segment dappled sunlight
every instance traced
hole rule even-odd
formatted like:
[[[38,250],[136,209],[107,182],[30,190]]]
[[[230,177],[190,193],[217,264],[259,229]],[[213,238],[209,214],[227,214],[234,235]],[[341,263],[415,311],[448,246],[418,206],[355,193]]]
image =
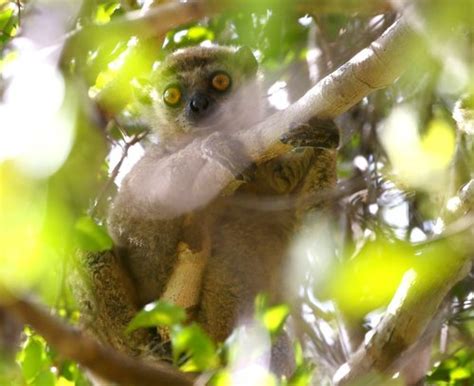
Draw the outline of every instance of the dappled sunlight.
[[[34,183],[6,165],[0,165],[0,209],[2,213],[0,220],[0,283],[8,284],[11,288],[21,291],[26,291],[33,287],[43,287],[42,281],[53,273],[50,267],[59,265],[61,257],[52,248],[51,239],[57,237],[56,231],[53,227],[45,229],[45,224],[47,212],[47,201],[48,189],[44,183]],[[58,207],[53,215],[56,222],[64,221],[68,213],[63,211]],[[50,285],[49,290],[54,291],[56,286]],[[48,285],[43,288],[48,290]],[[51,217],[49,222],[52,226]]]
[[[278,110],[283,110],[288,107],[290,103],[288,97],[288,92],[286,89],[287,84],[283,81],[278,81],[268,89],[268,93],[269,97],[268,98],[270,104]]]
[[[428,124],[425,135],[419,135],[418,114],[411,108],[406,106],[393,109],[388,118],[380,127],[379,135],[391,161],[393,174],[398,181],[411,187],[431,191],[444,190],[446,181],[448,168],[454,154],[455,136],[451,127],[446,121],[439,118],[431,120]]]
[[[427,363],[415,376],[433,386],[470,384],[474,381],[473,316],[472,268],[474,192],[473,32],[465,0],[455,7],[451,2],[251,0],[191,1],[159,0],[120,1],[0,0],[0,385],[55,386],[87,386],[89,372],[118,384],[174,384],[204,386],[293,386],[402,385],[407,379],[407,365]]]
[[[119,171],[115,178],[115,182],[119,187],[123,179],[144,154],[144,150],[143,146],[139,142],[129,148],[126,156],[124,159],[124,149],[123,144],[114,144],[111,149],[108,155],[109,175],[111,175],[116,167],[119,167]],[[123,160],[121,165],[118,163]]]
[[[2,123],[0,130],[0,162],[10,159],[15,161],[23,171],[37,178],[44,178],[54,173],[62,165],[70,151],[74,137],[74,105],[71,100],[65,101],[65,84],[62,76],[53,63],[43,59],[35,49],[31,47],[21,52],[17,60],[10,64],[12,68],[8,73],[10,77],[10,81],[4,95],[3,101],[0,105],[0,119]]]
[[[230,346],[229,359],[230,364],[231,385],[253,385],[251,386],[266,385],[267,380],[271,377],[269,371],[271,342],[269,332],[258,323],[247,323],[236,329],[229,339]]]
[[[304,225],[301,231],[293,241],[290,251],[290,260],[288,264],[286,279],[286,285],[291,295],[297,295],[300,290],[300,286],[309,284],[315,288],[320,288],[324,286],[334,266],[336,255],[335,241],[331,231],[332,224],[329,218],[323,216],[319,216],[315,219],[313,218]]]
[[[351,260],[335,269],[332,273],[326,290],[344,312],[357,317],[362,317],[370,311],[388,304],[400,282],[403,275],[413,263],[410,259],[414,254],[409,247],[401,243],[392,243],[381,240],[373,242],[368,242]]]

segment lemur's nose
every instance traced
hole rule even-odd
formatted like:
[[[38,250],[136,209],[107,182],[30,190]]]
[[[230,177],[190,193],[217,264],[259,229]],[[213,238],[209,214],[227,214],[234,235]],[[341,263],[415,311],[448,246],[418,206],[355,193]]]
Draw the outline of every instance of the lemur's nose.
[[[210,104],[210,100],[208,96],[202,93],[196,93],[196,94],[192,96],[190,103],[190,108],[195,115],[199,115],[203,113],[208,109]]]

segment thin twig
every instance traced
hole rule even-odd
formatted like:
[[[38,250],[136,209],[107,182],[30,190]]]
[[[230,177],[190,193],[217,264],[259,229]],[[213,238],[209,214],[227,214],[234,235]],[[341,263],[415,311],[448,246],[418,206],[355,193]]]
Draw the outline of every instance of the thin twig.
[[[122,154],[121,158],[117,164],[114,168],[107,181],[102,188],[98,195],[94,205],[88,214],[93,217],[97,214],[97,210],[100,206],[100,204],[107,194],[111,186],[115,181],[120,171],[122,165],[128,154],[129,149],[133,146],[138,143],[147,136],[149,132],[147,131],[134,135],[130,141],[125,143]]]

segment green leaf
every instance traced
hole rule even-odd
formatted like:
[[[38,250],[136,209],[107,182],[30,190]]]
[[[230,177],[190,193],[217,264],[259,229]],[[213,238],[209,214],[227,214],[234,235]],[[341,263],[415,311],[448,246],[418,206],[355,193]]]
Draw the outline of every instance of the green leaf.
[[[296,342],[294,345],[294,354],[296,368],[304,364],[304,359],[303,350],[300,342]]]
[[[174,361],[177,363],[180,357],[184,354],[189,357],[184,364],[180,366],[183,371],[204,371],[216,368],[219,363],[218,356],[216,352],[216,347],[212,341],[197,324],[192,324],[185,327],[177,327],[172,330],[171,337]]]
[[[272,336],[278,335],[282,329],[287,317],[288,317],[290,309],[286,304],[282,304],[269,308],[263,315],[261,320],[265,326]]]
[[[468,379],[471,375],[471,371],[470,373],[469,369],[463,367],[459,367],[454,369],[450,372],[450,376],[451,380],[459,380]]]
[[[209,382],[209,386],[228,386],[232,385],[232,379],[231,375],[229,371],[224,369],[225,370],[220,370],[214,374]]]
[[[57,380],[56,385],[57,386],[78,386],[78,384],[63,377],[61,377]]]
[[[135,315],[127,327],[126,332],[131,332],[139,328],[162,326],[170,327],[184,322],[186,318],[186,313],[184,309],[175,305],[160,301],[147,304],[144,309]]]
[[[301,364],[303,365],[297,367],[297,368],[291,377],[288,381],[288,386],[307,386],[311,385],[314,370],[314,366],[309,365],[305,364]]]
[[[106,230],[105,227],[99,225],[90,217],[86,216],[78,219],[75,225],[76,237],[79,247],[84,250],[94,252],[98,252],[108,250],[112,248],[113,242]]]
[[[20,364],[23,375],[26,381],[31,381],[39,374],[41,370],[48,366],[50,361],[45,354],[45,346],[38,338],[34,337],[29,337],[20,355]]]
[[[56,384],[56,378],[55,374],[50,370],[52,369],[47,368],[40,372],[33,382],[29,383],[33,386],[55,386]]]
[[[6,8],[4,11],[0,12],[0,31],[7,32],[5,31],[4,31],[7,25],[8,23],[9,25],[10,20],[13,16],[13,10],[10,8]]]
[[[213,40],[214,38],[214,34],[208,29],[201,26],[196,26],[192,27],[188,30],[187,35],[190,40],[197,41],[205,40],[205,39],[209,40]]]
[[[119,1],[113,1],[103,4],[99,4],[97,8],[97,11],[95,17],[95,22],[98,24],[104,24],[108,23],[111,19],[112,16],[116,10],[120,8],[120,6],[121,6]]]
[[[289,314],[290,309],[288,305],[282,304],[270,307],[268,305],[268,297],[264,295],[260,294],[256,298],[255,303],[256,317],[270,333],[272,337],[276,336],[280,333]]]

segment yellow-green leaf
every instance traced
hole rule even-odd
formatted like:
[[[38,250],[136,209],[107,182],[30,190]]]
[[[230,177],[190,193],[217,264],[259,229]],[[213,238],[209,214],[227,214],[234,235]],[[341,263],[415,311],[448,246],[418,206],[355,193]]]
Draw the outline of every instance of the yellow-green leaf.
[[[161,326],[169,327],[183,322],[187,318],[184,309],[175,305],[160,301],[157,301],[149,304],[132,319],[127,328],[126,331],[131,332],[139,328],[143,328]]]
[[[88,251],[103,251],[111,249],[113,245],[113,241],[112,240],[103,226],[98,225],[91,217],[82,217],[76,222],[75,227],[77,241],[81,249]]]

